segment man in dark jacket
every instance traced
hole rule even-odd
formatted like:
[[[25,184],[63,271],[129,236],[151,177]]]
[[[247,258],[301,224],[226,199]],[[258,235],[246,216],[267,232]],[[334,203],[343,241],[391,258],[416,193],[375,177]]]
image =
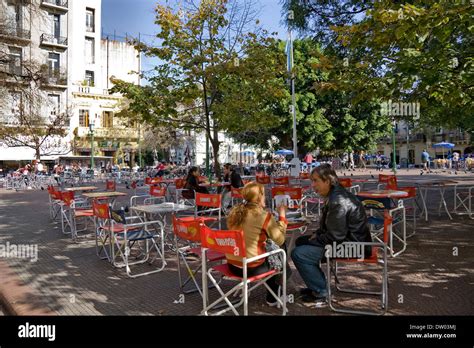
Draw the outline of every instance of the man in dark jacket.
[[[224,182],[229,182],[231,185],[223,190],[222,195],[222,203],[224,215],[226,212],[230,205],[231,199],[231,188],[240,188],[244,186],[243,182],[239,173],[234,170],[233,166],[229,163],[224,165]]]
[[[312,187],[318,194],[325,198],[325,202],[319,228],[312,236],[303,236],[297,239],[291,255],[295,265],[308,288],[301,290],[304,302],[310,302],[324,300],[327,295],[325,276],[320,267],[319,263],[325,256],[325,252],[328,247],[332,247],[343,242],[372,242],[365,211],[361,202],[351,193],[339,185],[337,175],[329,164],[323,164],[312,171],[311,175]],[[364,254],[370,253],[370,250],[366,249]]]

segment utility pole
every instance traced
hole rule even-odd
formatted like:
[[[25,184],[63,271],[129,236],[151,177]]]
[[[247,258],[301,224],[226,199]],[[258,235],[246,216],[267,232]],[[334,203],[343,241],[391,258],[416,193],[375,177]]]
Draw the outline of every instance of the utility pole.
[[[295,85],[295,76],[293,68],[294,61],[293,60],[293,44],[291,28],[291,22],[289,25],[289,40],[287,44],[287,62],[288,72],[290,75],[290,79],[292,99],[292,103],[291,110],[293,122],[293,154],[294,156],[290,163],[290,175],[294,177],[298,177],[301,169],[300,161],[298,155],[297,143],[296,114],[296,108]],[[288,17],[289,20],[294,20],[294,12],[289,10]]]

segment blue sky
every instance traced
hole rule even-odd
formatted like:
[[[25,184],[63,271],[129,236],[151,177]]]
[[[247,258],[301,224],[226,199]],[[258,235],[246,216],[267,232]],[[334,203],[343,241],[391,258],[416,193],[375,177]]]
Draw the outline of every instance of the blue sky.
[[[153,36],[160,30],[154,23],[155,16],[154,9],[157,3],[165,4],[167,0],[102,0],[102,32],[112,38],[114,34],[118,37],[130,36],[137,37],[139,32],[141,35],[141,39],[149,44],[157,44],[158,40]],[[262,27],[270,32],[278,32],[278,37],[284,40],[287,40],[287,30],[281,23],[281,9],[280,0],[254,0],[255,8],[260,10],[259,19]],[[156,64],[156,60],[142,56],[142,70],[147,71],[151,70]],[[168,0],[168,4],[176,4],[178,0]]]
[[[149,34],[155,34],[157,31],[157,27],[154,23],[154,8],[157,2],[166,4],[166,0],[102,0],[102,28],[104,33],[114,34],[114,30],[119,35],[123,36],[127,33],[136,36],[140,33]],[[261,8],[261,10],[259,18],[263,27],[271,32],[277,30],[281,39],[286,39],[287,35],[284,26],[280,25],[281,17],[281,6],[278,0],[254,0],[256,8]],[[168,0],[168,4],[176,3],[176,0]]]

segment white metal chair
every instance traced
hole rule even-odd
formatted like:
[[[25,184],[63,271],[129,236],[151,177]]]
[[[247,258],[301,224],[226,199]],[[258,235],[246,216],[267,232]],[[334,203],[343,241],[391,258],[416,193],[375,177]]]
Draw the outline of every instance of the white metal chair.
[[[94,200],[93,205],[94,216],[95,216],[103,221],[97,228],[96,237],[97,235],[96,244],[106,254],[106,258],[117,268],[125,268],[128,276],[132,278],[162,271],[167,264],[164,255],[164,229],[163,224],[159,221],[149,221],[143,222],[141,217],[137,216],[133,216],[129,217],[121,216],[122,222],[117,222],[112,217],[112,212],[108,203],[99,203]],[[161,265],[155,269],[136,274],[131,271],[131,265],[142,264],[146,262],[153,263],[158,257],[161,261]],[[137,248],[139,252],[136,257],[137,261],[130,262],[131,254]],[[151,252],[156,250],[156,256],[151,258]],[[141,221],[136,223],[130,223],[134,220]],[[109,251],[105,243],[109,243]],[[144,256],[140,259],[139,260],[139,256]]]
[[[250,258],[246,258],[246,249],[243,231],[229,230],[214,230],[201,223],[202,271],[203,307],[202,314],[207,315],[218,315],[230,311],[236,315],[240,315],[236,308],[243,304],[244,309],[243,311],[244,315],[248,315],[248,298],[250,293],[259,286],[264,285],[282,308],[282,314],[285,316],[287,311],[286,306],[286,254],[284,250],[280,249],[269,252]],[[207,267],[207,253],[210,251],[231,254],[242,258],[243,272],[243,276],[240,277],[233,274],[226,263],[209,267]],[[284,268],[280,271],[273,269],[265,273],[256,276],[248,277],[247,275],[249,263],[266,258],[272,254],[281,254]],[[265,282],[280,273],[283,279],[281,297],[276,294]],[[225,293],[212,273],[217,273],[226,278],[238,282],[235,286]],[[220,295],[218,299],[209,304],[208,278],[212,283]],[[229,297],[242,291],[242,299],[237,304],[233,304]],[[227,308],[212,313],[210,312],[223,302],[227,303]]]

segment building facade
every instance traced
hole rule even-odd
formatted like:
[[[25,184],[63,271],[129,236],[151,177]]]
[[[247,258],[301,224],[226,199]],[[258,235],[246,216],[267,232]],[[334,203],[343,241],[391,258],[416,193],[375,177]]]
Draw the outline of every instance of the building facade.
[[[452,130],[453,129],[434,128],[422,133],[416,131],[407,127],[407,123],[403,121],[398,121],[395,126],[396,159],[398,164],[406,167],[406,163],[413,165],[420,166],[422,163],[421,158],[421,154],[425,148],[433,159],[438,158],[446,157],[449,151],[452,152],[456,151],[461,155],[466,155],[474,153],[474,147],[471,146],[471,138],[469,133],[460,129]],[[390,159],[393,152],[393,147],[392,136],[380,140],[377,147],[377,150]],[[451,149],[445,149],[438,147],[433,147],[433,145],[441,142],[448,142],[456,145]]]
[[[14,118],[12,114],[22,97],[12,92],[12,86],[20,81],[17,76],[21,77],[25,70],[35,66],[41,73],[40,83],[43,102],[42,112],[46,118],[55,113],[66,113],[68,121],[64,125],[67,129],[67,135],[62,139],[63,147],[57,153],[75,155],[90,156],[93,148],[95,156],[112,156],[115,162],[133,164],[139,139],[139,130],[135,125],[115,117],[124,100],[118,95],[110,95],[108,91],[112,86],[110,76],[135,83],[139,83],[138,74],[129,74],[130,70],[140,71],[140,54],[129,44],[101,37],[101,0],[0,0],[0,59],[0,70],[9,73],[2,76],[3,82],[0,86],[3,94],[0,106],[0,121],[5,126]],[[0,152],[0,160],[17,159],[30,160],[34,158],[34,150],[27,148],[3,148]],[[94,144],[92,144],[91,129],[93,133]]]

